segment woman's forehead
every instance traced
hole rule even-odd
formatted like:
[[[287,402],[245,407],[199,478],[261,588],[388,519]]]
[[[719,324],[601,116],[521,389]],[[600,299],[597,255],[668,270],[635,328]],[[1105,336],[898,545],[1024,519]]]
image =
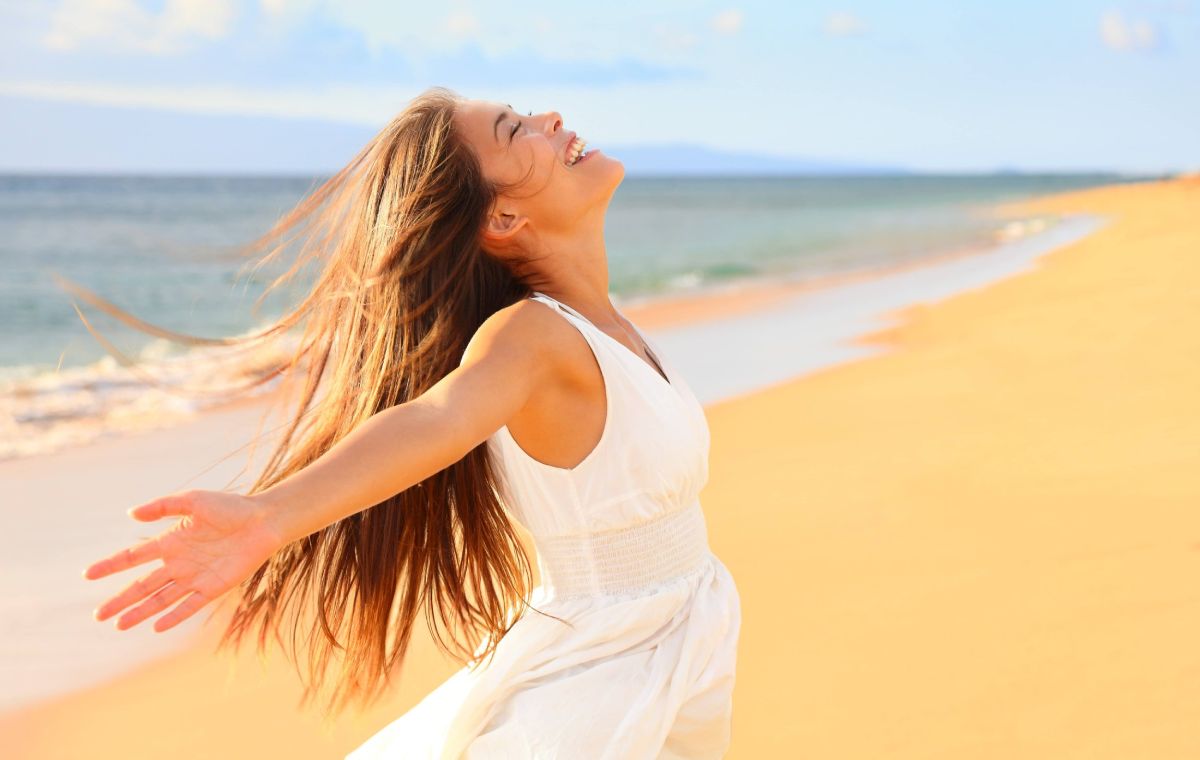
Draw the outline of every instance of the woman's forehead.
[[[499,150],[502,146],[502,130],[500,124],[506,115],[512,114],[508,104],[486,100],[467,100],[460,105],[458,114],[466,131],[472,142],[487,145]]]
[[[484,176],[493,181],[509,181],[513,162],[516,158],[510,150],[506,140],[510,127],[504,125],[512,123],[512,112],[508,110],[506,104],[484,100],[464,100],[457,105],[454,118],[461,137],[468,144],[480,163]],[[498,116],[501,123],[497,124]]]

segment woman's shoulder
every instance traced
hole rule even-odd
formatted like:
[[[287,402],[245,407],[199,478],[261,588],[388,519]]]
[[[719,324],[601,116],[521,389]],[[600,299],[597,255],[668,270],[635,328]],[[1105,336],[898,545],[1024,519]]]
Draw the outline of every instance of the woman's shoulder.
[[[577,375],[582,367],[592,364],[589,348],[581,337],[581,332],[550,305],[532,298],[524,298],[500,309],[484,320],[468,343],[460,364],[489,355],[493,355],[561,365],[568,374]]]

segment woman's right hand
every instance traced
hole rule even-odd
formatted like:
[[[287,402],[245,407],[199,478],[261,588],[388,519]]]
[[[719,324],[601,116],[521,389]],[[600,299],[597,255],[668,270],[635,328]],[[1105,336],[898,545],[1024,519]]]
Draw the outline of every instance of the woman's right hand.
[[[158,535],[94,563],[83,572],[86,579],[97,579],[157,559],[163,560],[161,566],[134,582],[96,608],[94,618],[102,621],[137,603],[142,602],[117,620],[118,630],[128,629],[182,599],[181,603],[154,623],[154,630],[160,632],[175,626],[246,579],[284,545],[282,537],[269,521],[266,507],[252,497],[234,493],[200,490],[190,490],[159,498],[130,509],[128,515],[146,523],[170,516],[182,517],[177,523]]]

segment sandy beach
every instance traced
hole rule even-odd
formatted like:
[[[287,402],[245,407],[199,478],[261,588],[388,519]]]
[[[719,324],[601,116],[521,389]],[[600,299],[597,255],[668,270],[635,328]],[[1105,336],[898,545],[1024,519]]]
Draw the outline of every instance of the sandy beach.
[[[1200,585],[1200,400],[1200,318],[1193,285],[1200,271],[1200,178],[1063,194],[1028,204],[1032,211],[1084,210],[1112,215],[1111,226],[1043,258],[1039,270],[902,315],[905,324],[867,337],[896,351],[836,368],[709,411],[714,433],[713,466],[707,498],[716,544],[738,576],[748,621],[742,637],[732,757],[947,758],[1180,758],[1200,756],[1200,648]]]
[[[1110,223],[1039,258],[1035,269],[895,315],[898,323],[860,338],[861,345],[886,350],[706,407],[713,441],[710,480],[702,496],[713,548],[736,576],[744,607],[731,757],[941,758],[1199,757],[1200,641],[1200,475],[1200,327],[1194,286],[1200,277],[1200,177],[1065,192],[1021,204],[1022,214],[1103,214]],[[212,655],[224,616],[173,631],[185,645],[153,662],[79,690],[0,715],[0,751],[10,758],[140,757],[339,757],[420,699],[457,668],[419,634],[398,692],[368,712],[324,724],[315,708],[298,710],[299,683],[280,652],[260,663],[249,646],[236,658]],[[210,453],[233,418],[244,424],[249,405],[215,412],[192,424],[102,444],[145,472],[132,483],[128,472],[90,473],[88,447],[43,459],[3,463],[17,505],[50,482],[64,514],[38,514],[87,530],[129,534],[119,508],[172,489],[206,463],[172,458],[170,446],[209,438]],[[797,295],[785,288],[631,307],[625,313],[651,330],[752,312]],[[78,572],[96,557],[47,557],[71,595],[106,598],[105,589],[79,579]],[[107,494],[101,510],[87,496],[99,489]],[[134,577],[129,572],[106,588],[118,589]]]

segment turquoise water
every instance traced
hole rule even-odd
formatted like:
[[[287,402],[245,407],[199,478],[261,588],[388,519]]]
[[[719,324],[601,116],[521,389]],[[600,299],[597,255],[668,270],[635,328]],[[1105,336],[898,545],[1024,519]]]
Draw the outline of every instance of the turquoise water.
[[[214,338],[244,332],[280,311],[284,301],[299,298],[299,289],[279,293],[257,317],[250,308],[267,281],[237,274],[244,261],[233,256],[233,248],[254,238],[318,184],[320,178],[180,177],[69,177],[0,175],[0,439],[0,457],[39,448],[27,445],[72,421],[108,419],[131,405],[152,417],[171,407],[185,414],[191,402],[164,394],[157,402],[137,380],[118,366],[83,325],[68,296],[49,276],[54,271],[88,287],[140,317],[163,327]],[[1141,179],[1111,175],[1051,175],[917,176],[879,177],[626,178],[614,196],[605,224],[611,288],[618,300],[639,300],[659,294],[715,287],[745,279],[800,278],[909,261],[957,249],[991,244],[1012,231],[1011,221],[990,214],[991,205],[1056,191]],[[158,362],[184,350],[132,330],[81,302],[87,317],[124,352]],[[206,372],[203,359],[193,352],[164,376],[190,376]],[[75,431],[63,443],[84,439],[92,433]]]
[[[314,185],[311,178],[0,177],[0,368],[86,364],[105,355],[48,273],[53,270],[87,286],[151,322],[201,335],[218,336],[244,331],[255,324],[249,308],[264,283],[236,277],[239,261],[229,257],[230,249],[262,232]],[[605,223],[612,291],[621,297],[635,297],[787,272],[816,274],[919,258],[961,245],[988,241],[1001,224],[985,214],[987,204],[1051,191],[1114,182],[1115,176],[1056,176],[626,179],[616,192]],[[96,324],[119,339],[122,349],[135,351],[151,341],[97,313]],[[279,300],[265,314],[279,313]]]
[[[1003,223],[989,214],[989,205],[1056,190],[1108,183],[1105,177],[922,177],[642,179],[623,184],[614,200],[606,232],[614,290],[622,294],[673,290],[687,283],[701,285],[733,278],[826,273],[901,262],[937,254],[962,246],[991,242]]]

